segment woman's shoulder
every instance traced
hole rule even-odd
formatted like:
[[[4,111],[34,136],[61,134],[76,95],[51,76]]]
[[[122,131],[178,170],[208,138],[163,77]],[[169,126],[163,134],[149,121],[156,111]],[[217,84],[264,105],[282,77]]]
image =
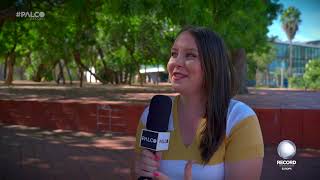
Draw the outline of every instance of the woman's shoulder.
[[[225,162],[235,162],[243,160],[254,159],[259,158],[263,158],[264,154],[264,150],[263,139],[261,129],[256,115],[254,111],[249,106],[242,102],[236,100],[232,100],[230,104],[227,122],[226,136],[227,134],[226,141]]]
[[[229,104],[228,111],[228,115],[231,115],[235,113],[236,112],[241,112],[241,115],[245,115],[243,116],[250,114],[254,113],[254,112],[251,107],[246,104],[243,102],[235,99],[231,99]]]
[[[238,100],[232,99],[231,99],[228,110],[227,119],[227,127],[226,131],[227,135],[230,133],[231,129],[241,122],[249,118],[249,117],[256,116],[256,115],[252,108],[250,107],[246,104]]]

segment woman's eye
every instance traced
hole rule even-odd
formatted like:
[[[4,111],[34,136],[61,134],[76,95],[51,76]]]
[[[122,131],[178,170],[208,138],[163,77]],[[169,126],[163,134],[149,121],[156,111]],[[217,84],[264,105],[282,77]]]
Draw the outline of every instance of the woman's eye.
[[[177,57],[177,52],[171,52],[171,56],[173,57]]]
[[[196,58],[197,56],[195,54],[189,53],[185,55],[187,56],[186,57]]]

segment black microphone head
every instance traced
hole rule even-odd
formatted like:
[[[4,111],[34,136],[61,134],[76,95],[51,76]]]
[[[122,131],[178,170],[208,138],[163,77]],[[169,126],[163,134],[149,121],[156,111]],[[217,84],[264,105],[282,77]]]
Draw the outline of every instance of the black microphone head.
[[[148,113],[146,128],[149,130],[161,132],[164,132],[168,130],[169,119],[170,117],[172,105],[172,101],[170,97],[162,95],[155,95],[151,100],[149,108],[149,115]]]

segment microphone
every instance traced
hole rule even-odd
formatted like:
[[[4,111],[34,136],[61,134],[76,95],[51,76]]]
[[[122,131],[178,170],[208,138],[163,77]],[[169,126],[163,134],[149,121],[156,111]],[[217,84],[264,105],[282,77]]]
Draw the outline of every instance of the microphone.
[[[169,145],[170,133],[166,131],[168,131],[168,127],[172,106],[172,101],[170,97],[162,95],[155,95],[151,100],[149,108],[149,112],[148,114],[146,128],[148,129],[142,129],[142,131],[140,141],[140,147],[148,149],[152,152],[154,153],[158,151],[168,150]],[[145,179],[151,179],[153,178],[147,177],[139,177],[138,180]]]

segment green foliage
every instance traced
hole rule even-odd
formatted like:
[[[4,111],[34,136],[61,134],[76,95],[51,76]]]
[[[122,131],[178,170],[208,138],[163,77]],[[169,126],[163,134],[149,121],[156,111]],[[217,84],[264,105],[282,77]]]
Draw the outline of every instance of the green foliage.
[[[98,32],[97,40],[99,45],[104,49],[104,54],[106,54],[104,61],[115,70],[127,69],[137,72],[141,64],[166,64],[168,59],[169,49],[172,41],[178,29],[169,19],[158,19],[154,14],[146,15],[137,14],[139,15],[126,16],[126,14],[114,17],[104,13],[98,15],[98,22],[97,26]]]
[[[291,41],[294,37],[297,31],[298,31],[298,27],[301,22],[301,21],[300,17],[301,13],[297,8],[291,6],[284,10],[281,16],[281,18],[282,26],[289,40]]]
[[[320,88],[320,59],[314,59],[316,60],[311,60],[306,64],[305,68],[305,72],[303,76],[301,77],[293,77],[289,78],[289,87],[294,88],[303,88],[319,90]]]
[[[260,1],[244,0],[226,0],[222,2],[218,0],[209,1],[203,0],[184,0],[186,1],[168,0],[153,1],[147,0],[132,1],[122,0],[111,0],[111,12],[120,15],[131,16],[145,14],[156,14],[157,17],[171,19],[173,23],[182,27],[186,25],[206,26],[209,27],[220,34],[225,40],[231,49],[241,48],[245,48],[247,52],[259,51],[263,49],[268,41],[267,37],[268,27],[276,17],[282,8],[282,5],[273,0]]]
[[[213,13],[213,29],[220,33],[227,43],[231,49],[244,48],[248,53],[255,52],[260,52],[264,49],[267,44],[268,39],[267,34],[268,30],[267,27],[272,24],[272,21],[276,16],[279,11],[282,7],[277,1],[267,1],[235,0],[228,0],[221,3],[216,0],[211,5]]]
[[[274,46],[270,43],[265,47],[264,51],[260,52],[257,49],[257,52],[250,53],[247,55],[248,61],[248,79],[252,80],[255,79],[256,71],[265,72],[267,69],[269,64],[275,59],[276,55],[276,50]]]
[[[257,66],[255,61],[251,60],[250,59],[247,63],[248,67],[247,65],[247,76],[248,80],[255,80],[256,76],[256,68]]]
[[[290,78],[292,74],[292,39],[294,39],[295,35],[298,30],[299,23],[301,22],[300,15],[301,14],[299,10],[297,8],[290,6],[292,7],[289,7],[285,10],[283,12],[281,17],[282,27],[286,34],[289,40],[290,44],[289,49],[290,49],[289,58],[289,63],[288,74]]]
[[[38,76],[47,80],[53,80],[52,73],[57,62],[63,59],[67,67],[73,72],[77,72],[80,67],[74,60],[74,51],[79,52],[82,64],[87,67],[95,67],[98,76],[110,80],[111,74],[125,71],[133,74],[138,72],[140,65],[152,65],[159,64],[166,65],[169,57],[170,47],[178,31],[185,25],[207,26],[216,31],[223,37],[231,49],[245,48],[247,52],[253,52],[259,55],[265,51],[267,44],[267,26],[271,24],[282,6],[277,1],[269,0],[263,1],[241,0],[227,0],[222,2],[217,0],[210,1],[200,0],[187,0],[183,1],[171,0],[121,0],[95,1],[91,0],[47,1],[32,0],[19,2],[19,9],[25,11],[45,11],[45,18],[41,20],[31,20],[20,18],[14,20],[5,20],[1,27],[0,38],[0,61],[3,61],[5,55],[16,45],[15,51],[17,60],[15,65],[25,67],[28,80]],[[255,67],[264,68],[266,63],[263,59],[253,63]]]
[[[305,88],[305,83],[303,77],[298,76],[296,77],[289,77],[289,88]]]
[[[276,51],[275,47],[271,44],[269,43],[265,50],[262,52],[257,52],[249,53],[247,57],[248,57],[249,61],[250,61],[254,62],[250,64],[254,64],[253,67],[254,67],[260,71],[264,71],[266,70],[268,65],[275,59],[276,55]]]
[[[315,59],[317,60],[311,60],[306,64],[305,69],[305,75],[304,73],[303,78],[305,82],[306,87],[312,89],[320,89],[320,59]]]

